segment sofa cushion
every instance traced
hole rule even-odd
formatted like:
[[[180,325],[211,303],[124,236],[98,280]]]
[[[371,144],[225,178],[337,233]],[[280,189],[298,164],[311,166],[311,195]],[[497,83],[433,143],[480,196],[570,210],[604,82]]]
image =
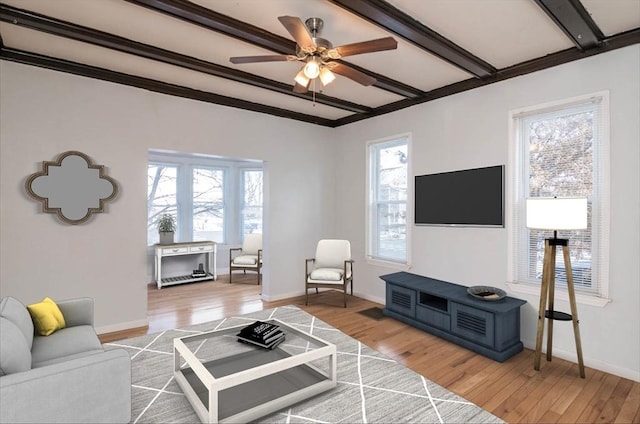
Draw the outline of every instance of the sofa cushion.
[[[334,281],[342,281],[343,270],[339,269],[327,268],[320,269],[316,269],[311,272],[310,277],[311,280]]]
[[[35,337],[33,342],[32,353],[32,367],[35,368],[63,361],[70,359],[76,355],[84,356],[85,353],[99,352],[104,350],[92,326],[87,325],[64,328],[46,337]]]
[[[6,375],[29,370],[31,367],[31,353],[24,336],[18,326],[8,319],[4,317],[0,317],[0,375]]]
[[[42,336],[48,336],[56,331],[65,327],[65,321],[62,313],[56,303],[50,297],[45,297],[42,302],[26,305],[32,319],[37,333]]]
[[[254,266],[256,265],[258,260],[258,256],[256,255],[240,255],[242,256],[238,256],[233,259],[233,265],[250,266]]]
[[[18,300],[12,297],[3,297],[0,301],[0,317],[4,317],[16,325],[23,335],[30,351],[32,346],[34,334],[34,326],[30,315],[25,306]]]

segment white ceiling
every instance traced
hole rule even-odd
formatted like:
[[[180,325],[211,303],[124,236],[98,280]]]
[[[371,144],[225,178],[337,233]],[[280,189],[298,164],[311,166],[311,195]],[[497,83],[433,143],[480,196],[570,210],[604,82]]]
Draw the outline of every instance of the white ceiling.
[[[293,79],[300,66],[300,62],[271,62],[235,65],[229,62],[229,57],[273,54],[277,53],[125,0],[3,0],[0,27],[3,44],[1,59],[16,60],[6,52],[24,51],[163,82],[332,121],[351,116],[354,112],[289,95],[174,65],[34,29],[6,12],[13,7],[164,49],[219,65],[253,74],[293,86]],[[573,42],[534,0],[387,0],[386,5],[397,9],[491,65],[498,71],[552,54],[577,48]],[[325,22],[320,36],[331,41],[334,46],[392,36],[398,41],[398,49],[347,57],[345,61],[419,90],[418,102],[427,101],[431,90],[479,78],[331,2],[322,0],[192,0],[195,4],[291,40],[291,36],[276,18],[285,14],[302,18],[319,17]],[[640,0],[580,0],[606,39],[634,30],[632,42],[638,43],[640,23]],[[365,87],[343,76],[323,89],[318,82],[316,90],[325,95],[375,109],[404,100],[406,96],[373,86]],[[157,0],[157,3],[188,3],[181,0]]]

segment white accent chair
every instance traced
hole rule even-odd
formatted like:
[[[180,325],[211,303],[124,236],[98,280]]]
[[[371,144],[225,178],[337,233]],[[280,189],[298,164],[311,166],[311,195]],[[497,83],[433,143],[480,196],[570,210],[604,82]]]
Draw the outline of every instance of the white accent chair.
[[[351,283],[351,295],[353,295],[353,261],[351,258],[350,241],[346,240],[340,240],[327,239],[318,241],[315,257],[305,260],[305,305],[308,305],[308,289],[315,288],[317,293],[319,288],[341,289],[344,293],[344,307],[347,308],[347,286]]]
[[[261,282],[262,254],[262,234],[256,233],[245,235],[242,248],[231,248],[229,251],[229,281],[231,285],[233,272],[235,270],[241,270],[246,274],[246,270],[257,272],[258,280],[258,286]]]

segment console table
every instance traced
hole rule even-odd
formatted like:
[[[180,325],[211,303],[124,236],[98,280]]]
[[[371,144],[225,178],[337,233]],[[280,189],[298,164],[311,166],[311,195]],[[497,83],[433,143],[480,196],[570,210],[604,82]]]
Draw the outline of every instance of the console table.
[[[216,262],[217,244],[212,241],[204,241],[200,242],[188,242],[169,244],[155,244],[155,276],[158,290],[164,286],[214,279],[213,280],[217,279]],[[174,277],[162,278],[162,264],[163,258],[173,257],[187,255],[197,255],[206,253],[207,257],[205,271],[207,275],[200,277],[192,277],[191,273]]]
[[[478,300],[467,293],[467,287],[405,272],[399,272],[379,277],[386,282],[386,306],[382,313],[386,315],[433,334],[500,362],[505,360],[523,350],[523,344],[520,339],[520,308],[526,301],[510,297],[495,301]]]

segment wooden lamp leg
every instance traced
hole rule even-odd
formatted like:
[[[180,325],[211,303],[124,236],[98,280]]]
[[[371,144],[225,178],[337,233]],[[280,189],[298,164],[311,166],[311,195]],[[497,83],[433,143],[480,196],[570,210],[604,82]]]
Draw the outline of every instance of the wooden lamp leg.
[[[536,349],[534,359],[534,370],[540,370],[540,361],[543,335],[544,333],[544,325],[546,304],[548,293],[550,277],[550,271],[555,272],[551,270],[551,252],[552,246],[550,246],[549,241],[545,239],[545,246],[543,264],[543,271],[539,307],[537,328]]]
[[[549,317],[547,324],[548,328],[546,358],[547,362],[552,360],[553,330],[553,325],[554,319],[550,318],[554,316],[554,308],[555,286],[555,272],[556,250],[556,246],[552,244],[551,248],[549,274],[548,273],[549,282],[549,286],[548,305],[547,309],[549,312]]]
[[[572,270],[570,260],[569,250],[567,246],[563,246],[563,254],[565,266],[568,290],[574,333],[577,354],[580,377],[585,379],[585,372],[581,346],[581,340],[579,328],[579,324],[573,279]]]
[[[582,352],[574,284],[569,251],[566,240],[554,238],[552,244],[548,238],[545,242],[545,247],[543,265],[543,270],[538,318],[536,344],[536,349],[534,359],[534,369],[540,371],[541,350],[544,331],[544,322],[545,318],[549,320],[548,325],[547,349],[546,356],[548,361],[552,360],[553,321],[557,319],[565,321],[572,320],[577,353],[580,377],[585,379],[585,371]],[[571,310],[571,315],[554,311],[555,269],[556,245],[562,245],[568,292]],[[545,310],[548,303],[548,318]]]

